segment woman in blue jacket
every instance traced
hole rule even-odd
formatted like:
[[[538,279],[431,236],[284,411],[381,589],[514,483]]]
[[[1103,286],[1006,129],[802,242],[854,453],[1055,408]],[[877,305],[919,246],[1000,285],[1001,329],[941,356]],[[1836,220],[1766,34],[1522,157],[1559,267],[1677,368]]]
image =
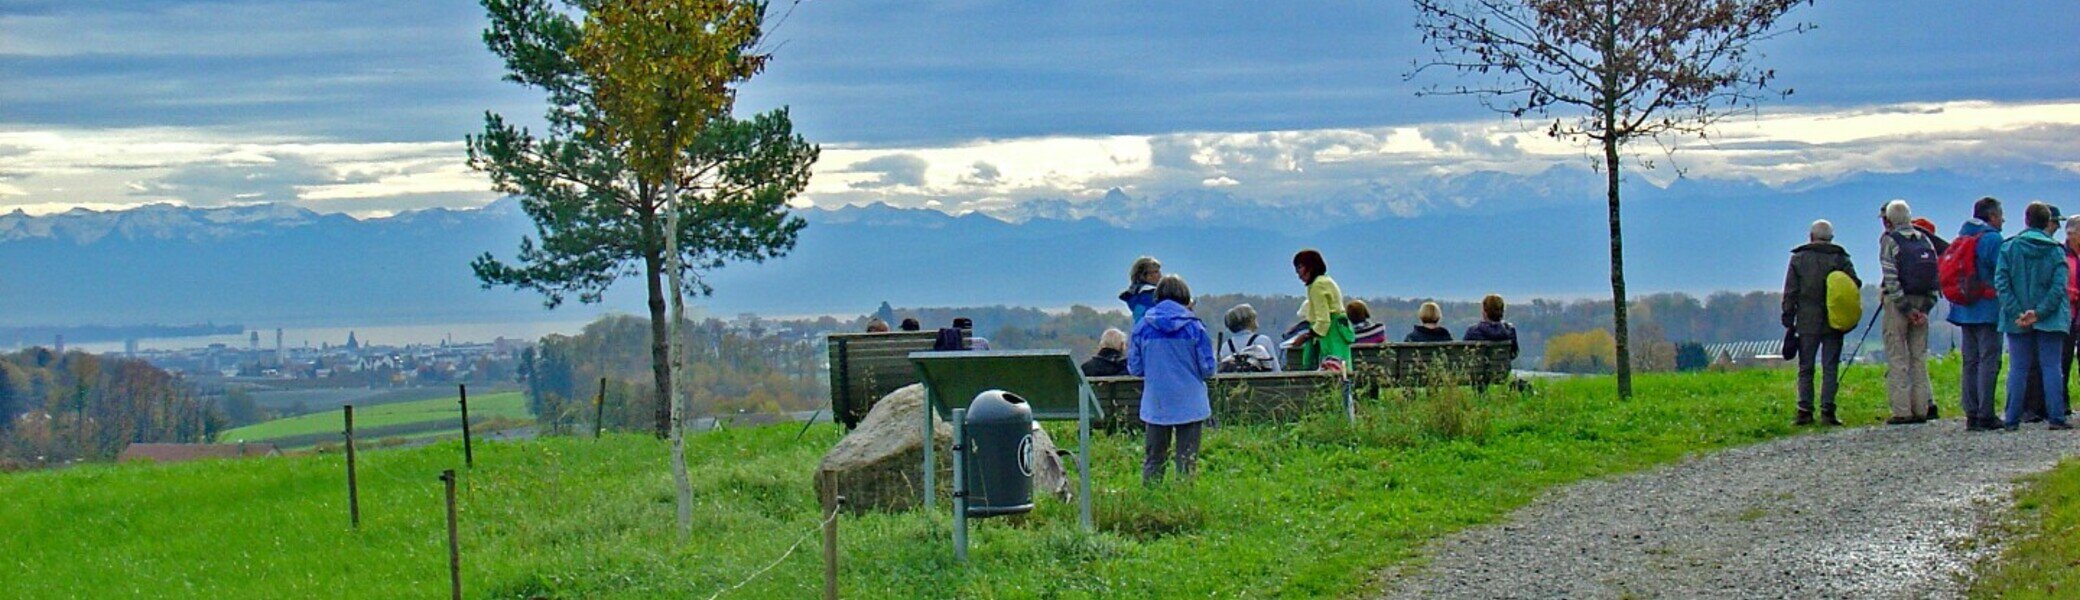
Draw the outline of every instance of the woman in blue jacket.
[[[1162,278],[1161,263],[1152,257],[1144,256],[1137,259],[1130,269],[1130,283],[1126,290],[1119,295],[1119,299],[1126,304],[1130,312],[1130,328],[1138,325],[1147,311],[1157,303],[1155,291],[1157,284]]]
[[[1144,485],[1160,483],[1174,443],[1176,464],[1180,474],[1188,480],[1194,471],[1204,423],[1211,415],[1206,382],[1216,371],[1216,362],[1204,323],[1191,312],[1192,294],[1185,281],[1175,274],[1161,278],[1154,291],[1157,302],[1134,326],[1127,358],[1129,374],[1145,378],[1139,413],[1145,425]]]

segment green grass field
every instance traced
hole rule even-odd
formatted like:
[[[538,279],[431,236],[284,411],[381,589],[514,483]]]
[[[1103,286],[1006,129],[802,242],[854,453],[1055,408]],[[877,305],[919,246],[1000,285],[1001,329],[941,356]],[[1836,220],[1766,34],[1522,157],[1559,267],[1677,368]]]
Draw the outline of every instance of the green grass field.
[[[372,430],[376,428],[438,422],[452,423],[456,432],[460,430],[460,410],[456,396],[444,398],[355,407],[355,423],[357,430]],[[341,411],[333,410],[273,420],[226,431],[219,435],[219,442],[232,443],[239,441],[258,442],[316,434],[342,432],[343,422]],[[494,418],[517,420],[532,420],[525,397],[521,392],[503,392],[471,398],[471,416],[473,421]]]
[[[1969,595],[1976,599],[2047,600],[2080,597],[2080,459],[2067,459],[2051,472],[2031,478],[2017,498],[2017,513],[2010,524],[2018,538],[1992,563],[1984,566]]]
[[[1642,376],[1634,401],[1618,402],[1606,377],[1542,383],[1536,396],[1458,392],[1367,400],[1357,427],[1336,413],[1282,426],[1229,427],[1208,431],[1197,485],[1144,491],[1138,483],[1139,438],[1100,435],[1094,452],[1099,535],[1080,534],[1073,506],[1047,500],[1027,519],[976,522],[970,563],[954,563],[944,514],[877,514],[841,520],[842,588],[849,598],[1337,597],[1362,594],[1376,586],[1379,570],[1412,559],[1426,540],[1503,516],[1556,485],[1662,464],[1695,454],[1807,431],[1791,426],[1791,371]],[[0,588],[26,598],[287,597],[393,598],[441,596],[448,585],[438,470],[460,467],[459,445],[450,443],[362,455],[362,530],[348,529],[341,457],[337,454],[139,467],[98,466],[0,476],[0,556],[9,557]],[[464,474],[461,501],[464,583],[470,598],[706,598],[773,562],[799,540],[805,543],[770,572],[724,597],[793,599],[816,596],[821,585],[812,467],[841,434],[835,426],[775,426],[698,434],[688,444],[697,503],[691,539],[676,538],[666,444],[638,434],[480,445],[477,470]],[[1884,418],[1879,368],[1860,368],[1844,377],[1842,418],[1857,426]],[[1938,390],[1954,388],[1955,366],[1936,368]]]

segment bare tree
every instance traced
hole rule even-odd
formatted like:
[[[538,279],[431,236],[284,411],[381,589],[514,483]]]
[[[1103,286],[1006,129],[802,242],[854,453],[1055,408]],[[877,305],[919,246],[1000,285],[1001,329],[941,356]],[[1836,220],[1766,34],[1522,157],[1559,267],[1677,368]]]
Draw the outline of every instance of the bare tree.
[[[1488,108],[1520,118],[1552,119],[1546,133],[1556,138],[1600,143],[1607,184],[1618,391],[1623,399],[1631,396],[1631,370],[1620,214],[1620,150],[1633,140],[1707,136],[1712,125],[1727,115],[1750,110],[1764,95],[1789,95],[1770,88],[1775,72],[1755,65],[1763,56],[1754,48],[1757,42],[1810,29],[1806,23],[1778,29],[1780,19],[1805,0],[1414,0],[1419,13],[1416,25],[1435,55],[1415,67],[1410,79],[1432,70],[1445,70],[1479,82],[1429,86],[1420,94],[1475,96]]]

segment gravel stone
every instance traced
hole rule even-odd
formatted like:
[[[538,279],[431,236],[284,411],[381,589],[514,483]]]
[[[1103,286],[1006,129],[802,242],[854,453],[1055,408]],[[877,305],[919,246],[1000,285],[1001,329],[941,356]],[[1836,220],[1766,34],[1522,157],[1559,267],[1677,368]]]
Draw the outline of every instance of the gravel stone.
[[[1429,549],[1430,562],[1387,573],[1388,598],[1588,599],[1593,598],[1956,598],[1962,595],[1975,562],[1994,556],[1993,527],[2009,507],[2016,477],[2049,469],[2062,457],[2080,454],[2080,431],[2046,431],[2040,423],[2015,432],[1964,432],[1960,419],[1918,425],[1862,427],[1790,438],[1721,452],[1645,472],[1576,484],[1553,492],[1517,512],[1508,522],[1470,529],[1437,541]]]

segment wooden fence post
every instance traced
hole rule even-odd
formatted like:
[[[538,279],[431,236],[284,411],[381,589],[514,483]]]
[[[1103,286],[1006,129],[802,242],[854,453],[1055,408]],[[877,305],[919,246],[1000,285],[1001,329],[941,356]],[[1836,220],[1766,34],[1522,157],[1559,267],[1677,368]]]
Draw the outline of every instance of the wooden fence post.
[[[347,485],[349,497],[350,520],[353,528],[358,529],[359,524],[358,491],[356,472],[356,462],[353,417],[353,405],[343,405]]]
[[[449,568],[451,576],[451,599],[461,600],[463,596],[460,569],[459,544],[456,501],[456,475],[453,469],[443,470],[440,479],[444,482],[445,488],[449,559]]]
[[[598,392],[595,401],[595,439],[600,438],[603,430],[603,421],[604,403],[607,381],[607,377],[601,377]]]
[[[458,384],[459,401],[461,414],[466,467],[473,469],[473,453],[471,435],[471,429],[467,404],[467,395],[466,384]]]
[[[836,495],[836,484],[835,473],[824,471],[821,475],[824,481],[822,496],[824,509],[823,538],[824,580],[824,600],[835,600],[839,597],[838,588],[838,540],[837,515],[845,501],[845,497]]]

